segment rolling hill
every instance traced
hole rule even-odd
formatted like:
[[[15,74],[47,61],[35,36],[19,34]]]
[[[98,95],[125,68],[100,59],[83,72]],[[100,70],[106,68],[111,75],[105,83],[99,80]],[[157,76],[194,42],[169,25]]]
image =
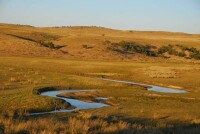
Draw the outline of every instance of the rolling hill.
[[[0,56],[9,56],[50,57],[58,57],[72,59],[87,59],[110,60],[137,60],[141,61],[146,60],[167,60],[171,59],[189,61],[197,61],[192,58],[189,55],[193,54],[193,49],[197,50],[199,55],[200,44],[200,35],[198,34],[174,33],[170,32],[152,31],[126,31],[116,30],[100,27],[84,27],[80,26],[74,27],[36,27],[23,25],[5,24],[0,24]],[[160,52],[158,53],[159,49],[164,46],[168,46],[169,44],[173,47],[173,51],[178,51],[173,54],[167,51],[162,52],[162,57]],[[154,54],[153,56],[146,53],[146,47],[143,46],[151,46],[148,51],[152,51],[156,52],[156,57]],[[124,41],[125,46],[116,46],[112,45]],[[125,49],[130,42],[133,49]],[[140,51],[134,50],[139,48],[144,50]],[[200,56],[195,54],[197,60]],[[183,50],[184,48],[184,54],[181,54]],[[132,43],[137,44],[133,45]],[[191,52],[187,50],[191,50]]]

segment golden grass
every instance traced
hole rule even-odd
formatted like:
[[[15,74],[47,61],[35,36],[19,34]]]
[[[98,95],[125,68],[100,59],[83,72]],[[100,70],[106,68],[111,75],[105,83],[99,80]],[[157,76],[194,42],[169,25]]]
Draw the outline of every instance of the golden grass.
[[[199,35],[179,33],[138,31],[125,31],[115,30],[97,27],[74,27],[52,28],[37,28],[26,26],[18,26],[14,25],[0,24],[0,109],[0,133],[70,133],[74,134],[81,133],[133,133],[137,134],[152,133],[160,134],[167,133],[195,134],[200,132],[199,98],[200,94],[200,68],[199,61],[173,57],[168,60],[161,58],[151,58],[136,54],[134,55],[122,55],[108,50],[105,41],[118,42],[123,40],[132,41],[159,46],[170,44],[181,44],[185,46],[200,48]],[[111,106],[98,109],[89,109],[70,113],[56,114],[32,117],[28,115],[31,112],[52,111],[56,108],[70,108],[70,105],[60,100],[49,97],[40,96],[32,93],[33,87],[41,87],[55,86],[61,86],[70,89],[89,89],[96,90],[95,92],[83,93],[67,94],[68,97],[72,97],[89,101],[95,101],[94,97],[106,97],[110,99],[104,102],[112,105]],[[131,81],[157,85],[187,90],[190,93],[184,94],[170,94],[151,92],[142,87],[98,80],[94,77],[104,77],[114,79]],[[37,41],[52,41],[55,45],[65,46],[58,50],[54,50],[39,45]],[[82,46],[87,44],[87,48]]]
[[[6,126],[6,132],[10,132],[27,131],[35,134],[37,129],[40,133],[54,133],[59,130],[59,132],[79,133],[81,131],[92,133],[108,133],[133,130],[138,133],[143,133],[148,132],[163,133],[167,131],[180,132],[197,132],[200,116],[199,111],[200,79],[200,68],[199,64],[192,63],[154,62],[137,62],[91,61],[68,60],[64,59],[36,58],[10,57],[0,57],[0,77],[0,84],[1,88],[0,93],[0,100],[1,122]],[[96,92],[89,93],[93,96],[107,97],[113,105],[106,108],[82,110],[86,113],[73,113],[46,115],[33,118],[29,116],[29,112],[44,111],[50,111],[55,109],[56,103],[62,107],[62,103],[50,97],[44,97],[32,94],[32,88],[42,86],[53,86],[58,85],[72,89],[96,89]],[[104,81],[94,79],[94,77],[106,77],[114,79],[125,80],[165,86],[174,86],[185,89],[190,92],[187,94],[170,94],[151,92],[142,87]],[[147,73],[152,70],[156,72],[165,74],[165,71],[176,72],[177,77],[170,78],[166,77],[157,77],[153,78]],[[64,117],[62,116],[68,116],[63,123]],[[95,125],[102,125],[94,129]],[[71,124],[80,124],[78,125],[70,125]],[[173,126],[169,126],[170,122]],[[80,97],[86,97],[84,95]]]
[[[122,133],[127,134],[131,133],[140,134],[151,133],[160,134],[171,133],[193,134],[197,134],[199,131],[199,125],[197,124],[189,124],[179,123],[179,124],[171,122],[171,123],[166,124],[162,122],[156,122],[158,121],[152,119],[150,120],[142,121],[142,119],[136,119],[135,123],[130,123],[132,122],[125,121],[119,117],[112,116],[108,116],[106,115],[97,117],[93,115],[86,112],[79,112],[81,113],[76,113],[76,116],[72,114],[70,118],[69,115],[67,115],[62,116],[62,119],[55,117],[30,118],[30,119],[23,118],[19,118],[14,120],[9,118],[0,118],[0,132],[9,133],[29,133],[33,134],[42,133],[48,133],[52,134],[56,133],[60,134],[64,133],[69,134],[93,134],[100,133],[107,134]],[[1,126],[1,122],[3,122],[5,126]]]
[[[114,42],[119,42],[123,40],[128,41],[135,41],[144,44],[150,44],[155,46],[159,46],[171,44],[173,45],[177,44],[181,44],[185,46],[191,47],[195,47],[200,49],[200,45],[199,41],[200,35],[179,33],[162,32],[140,31],[125,31],[115,30],[97,27],[80,27],[46,28],[40,28],[14,25],[0,24],[0,55],[13,56],[28,56],[51,57],[59,57],[71,59],[89,59],[112,60],[148,60],[161,60],[165,60],[161,58],[151,58],[136,54],[132,55],[124,55],[111,51],[107,50],[108,45],[104,43],[107,40]],[[55,45],[65,46],[58,50],[52,50],[52,49],[40,46],[35,42],[15,37],[15,36],[24,37],[36,41],[52,41]],[[84,43],[93,48],[87,49],[83,48]],[[179,58],[175,57],[175,60],[188,61],[184,58]]]

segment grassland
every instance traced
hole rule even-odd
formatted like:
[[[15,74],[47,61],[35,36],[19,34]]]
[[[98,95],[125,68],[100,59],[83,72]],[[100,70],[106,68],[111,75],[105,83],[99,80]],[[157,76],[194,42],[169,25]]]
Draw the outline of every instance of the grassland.
[[[173,45],[181,45],[185,47],[192,47],[200,49],[200,34],[172,33],[168,32],[138,31],[125,31],[110,29],[99,27],[45,27],[41,28],[37,27],[15,25],[5,24],[0,24],[0,55],[5,56],[11,56],[46,57],[74,59],[79,59],[86,60],[90,59],[101,60],[122,60],[129,61],[133,60],[138,61],[157,61],[170,60],[168,59],[158,58],[154,58],[146,56],[136,53],[117,53],[119,52],[109,50],[110,45],[105,42],[117,43],[122,41],[135,42],[144,45],[150,45],[158,48],[169,44]],[[184,62],[188,61],[187,59],[178,57],[179,56],[168,55],[171,60],[185,61]],[[52,42],[56,49],[48,48],[48,42]],[[196,60],[189,60],[191,62],[196,62]]]
[[[0,24],[0,133],[6,133],[22,134],[31,133],[35,134],[44,133],[71,133],[75,134],[80,133],[133,133],[137,134],[152,133],[161,134],[165,133],[198,134],[200,131],[200,64],[199,60],[189,58],[193,50],[197,51],[194,56],[198,57],[200,46],[200,34],[195,34],[143,31],[126,31],[116,30],[99,27],[45,27],[41,28],[37,27],[5,24]],[[93,102],[95,97],[106,97],[110,99],[105,102],[111,106],[98,109],[90,109],[66,113],[54,114],[35,116],[31,116],[29,113],[51,111],[57,109],[69,109],[73,106],[58,99],[38,95],[35,91],[39,87],[62,87],[65,89],[80,89],[95,90],[94,92],[86,93],[81,93],[61,94],[64,96]],[[99,80],[98,77],[137,82],[187,90],[189,92],[185,94],[171,94],[146,91],[146,88],[135,85],[130,85]],[[162,50],[162,56],[149,56],[160,50]],[[176,56],[183,50],[186,57]],[[146,49],[151,53],[148,55]],[[132,47],[126,50],[127,46]],[[166,45],[168,49],[165,51]],[[142,53],[138,53],[142,49]],[[124,42],[124,44],[119,43]]]
[[[0,125],[0,129],[5,129],[5,133],[82,133],[134,133],[198,133],[200,129],[200,117],[199,110],[200,102],[199,98],[200,94],[200,66],[198,63],[166,62],[151,62],[123,61],[70,60],[51,58],[21,57],[0,57],[0,108],[1,114]],[[69,113],[56,114],[39,116],[29,116],[29,112],[37,112],[54,110],[56,105],[62,108],[68,108],[71,106],[62,102],[62,101],[47,97],[43,97],[32,93],[34,87],[47,87],[49,86],[61,86],[67,89],[97,89],[94,93],[86,94],[80,97],[85,98],[89,98],[92,96],[101,96],[109,98],[110,107],[106,107],[98,109],[91,109]],[[103,77],[115,79],[132,81],[164,86],[169,86],[186,90],[190,93],[184,94],[171,94],[152,92],[147,91],[144,87],[109,82],[96,79],[93,77]]]

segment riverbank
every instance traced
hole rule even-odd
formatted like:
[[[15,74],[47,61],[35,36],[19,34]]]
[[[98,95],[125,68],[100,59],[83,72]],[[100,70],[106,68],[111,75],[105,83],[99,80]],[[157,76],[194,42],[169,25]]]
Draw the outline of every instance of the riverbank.
[[[56,85],[64,87],[67,89],[75,89],[79,90],[84,89],[97,89],[96,96],[109,98],[109,101],[113,103],[112,107],[105,107],[97,109],[86,109],[81,111],[92,116],[88,120],[94,123],[93,121],[103,120],[106,125],[104,127],[100,127],[104,133],[104,128],[116,127],[112,130],[118,130],[131,129],[137,132],[164,132],[172,130],[181,133],[199,130],[199,125],[198,127],[200,116],[199,112],[200,80],[200,65],[191,63],[172,63],[130,62],[98,61],[85,61],[58,59],[42,58],[7,57],[0,57],[0,75],[4,77],[0,77],[0,111],[1,123],[5,127],[6,131],[11,130],[14,132],[21,130],[34,131],[37,127],[39,133],[52,127],[52,132],[56,132],[57,129],[62,130],[66,127],[69,127],[70,118],[73,117],[73,122],[83,124],[87,119],[78,118],[83,115],[81,115],[80,111],[69,113],[64,113],[45,115],[34,117],[29,116],[29,113],[40,111],[53,111],[58,103],[55,98],[45,96],[41,96],[32,93],[33,87],[50,87]],[[86,76],[97,77],[103,77],[116,80],[143,82],[148,84],[162,86],[162,87],[175,86],[181,87],[189,92],[185,94],[170,94],[155,92],[150,92],[146,90],[146,88],[135,85],[131,85],[111,82],[94,79]],[[129,124],[128,126],[124,125],[124,128],[118,128],[120,121]],[[156,77],[151,75],[153,73],[158,74]],[[70,126],[76,130],[75,126]],[[89,127],[92,133],[93,129]],[[45,125],[41,125],[43,121]],[[177,76],[172,78],[175,74]],[[32,128],[28,125],[31,124]]]
[[[90,109],[96,109],[109,106],[109,105],[103,103],[97,102],[99,103],[91,102],[87,102],[83,101],[73,98],[74,99],[70,98],[64,97],[59,94],[70,93],[76,93],[87,92],[91,92],[91,90],[61,90],[57,91],[46,91],[41,93],[40,95],[42,96],[46,96],[56,98],[64,101],[69,104],[70,104],[71,107],[67,109],[63,109],[59,108],[58,110],[56,107],[54,111],[44,112],[35,113],[31,113],[31,115],[40,115],[56,113],[60,113],[71,112],[79,110]]]

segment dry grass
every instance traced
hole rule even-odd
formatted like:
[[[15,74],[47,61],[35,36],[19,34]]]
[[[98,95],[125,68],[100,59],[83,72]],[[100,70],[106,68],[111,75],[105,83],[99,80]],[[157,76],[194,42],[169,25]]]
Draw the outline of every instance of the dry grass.
[[[75,93],[65,93],[59,94],[59,96],[69,98],[75,99],[75,98],[79,100],[82,100],[87,102],[91,102],[95,101],[96,96],[97,98],[96,94],[88,92],[79,92]]]
[[[14,119],[6,118],[1,118],[0,121],[0,132],[9,133],[24,134],[29,133],[33,134],[44,133],[55,134],[53,133],[61,134],[65,133],[66,134],[96,134],[100,133],[104,134],[121,133],[126,134],[132,133],[139,134],[143,134],[147,133],[154,134],[178,133],[187,134],[198,134],[199,130],[199,125],[197,124],[190,124],[178,123],[180,124],[174,123],[170,123],[166,124],[163,122],[156,122],[156,120],[150,120],[145,123],[139,120],[134,123],[129,122],[121,120],[119,117],[109,116],[97,117],[85,112],[80,112],[82,113],[77,113],[76,112],[77,116],[71,116],[73,117],[65,116],[61,118],[63,119],[57,119],[54,117],[37,118],[33,119],[19,118],[12,120]]]
[[[199,82],[200,69],[199,64],[191,63],[182,63],[136,62],[92,61],[85,61],[58,59],[40,58],[6,57],[0,57],[0,76],[0,84],[1,88],[0,93],[0,101],[1,121],[4,125],[7,132],[27,131],[31,133],[36,133],[36,131],[43,133],[69,132],[69,133],[83,131],[91,133],[111,133],[113,132],[118,133],[122,131],[128,132],[132,130],[136,133],[168,133],[172,132],[181,133],[194,133],[199,131],[199,121],[200,117],[199,110],[200,80]],[[85,113],[73,113],[46,115],[33,118],[29,116],[29,112],[44,111],[50,111],[55,109],[55,99],[47,97],[43,97],[32,94],[32,88],[39,86],[51,86],[58,85],[72,89],[96,89],[96,92],[91,92],[91,96],[107,97],[113,104],[112,106],[99,109],[92,109],[84,110]],[[125,80],[167,86],[173,86],[180,87],[189,91],[191,93],[185,94],[169,94],[150,92],[141,87],[103,81],[95,79],[92,77],[106,77],[114,79]],[[170,71],[176,72],[178,77],[171,78],[163,77],[158,77],[152,78],[148,75],[148,71],[153,71],[163,73]],[[72,126],[69,131],[69,125],[74,123],[81,124]],[[61,108],[63,105],[58,101]],[[100,121],[102,127],[98,126]],[[85,98],[85,95],[80,96]]]
[[[96,119],[91,119],[93,118],[91,114],[85,113],[82,112],[79,116],[80,117],[73,117],[65,118],[67,119],[61,121],[57,120],[57,121],[53,118],[47,119],[32,119],[28,120],[24,119],[17,119],[13,120],[11,119],[1,118],[1,122],[7,127],[2,126],[1,130],[5,132],[6,133],[29,133],[33,134],[42,133],[52,133],[50,134],[56,133],[60,133],[79,134],[87,134],[102,133],[119,132],[128,131],[125,129],[129,129],[130,132],[130,124],[127,124],[129,123],[123,121],[119,121],[115,123],[109,123],[109,122],[105,120],[100,118]]]
[[[160,67],[152,66],[152,67],[144,69],[144,73],[150,77],[153,78],[175,78],[179,77],[179,75],[177,71],[176,71],[171,67]]]
[[[199,98],[200,94],[200,70],[199,61],[189,60],[182,58],[173,57],[168,60],[161,58],[150,58],[136,54],[132,55],[123,55],[108,50],[105,41],[118,42],[123,40],[140,42],[142,44],[151,44],[155,46],[160,46],[168,44],[181,44],[185,46],[200,48],[199,35],[186,34],[182,33],[131,31],[124,31],[95,27],[74,27],[52,28],[34,28],[34,27],[0,24],[0,109],[0,133],[31,133],[35,134],[42,133],[69,133],[73,134],[84,133],[102,133],[106,134],[111,133],[129,133],[142,134],[146,133],[159,134],[171,133],[192,134],[198,134],[200,130]],[[85,100],[93,101],[95,97],[107,97],[112,106],[98,109],[91,109],[79,111],[72,113],[55,114],[33,117],[28,115],[30,112],[51,111],[56,107],[65,108],[71,107],[60,100],[48,97],[43,97],[32,93],[33,87],[41,87],[55,86],[61,86],[70,89],[95,89],[96,91],[89,94],[67,94],[72,97]],[[108,82],[95,79],[93,77],[100,77],[146,83],[182,89],[186,89],[190,93],[186,94],[167,94],[163,93],[149,92],[144,88],[137,86]],[[57,49],[52,49],[39,45],[37,41],[51,41],[55,44],[64,47]],[[86,43],[88,45],[83,47]]]
[[[112,60],[139,60],[137,61],[146,60],[150,60],[154,61],[163,60],[162,58],[151,58],[136,54],[132,55],[124,55],[111,51],[107,49],[108,46],[104,42],[108,40],[112,42],[119,42],[123,40],[128,41],[135,41],[144,44],[150,44],[154,46],[159,46],[171,44],[181,44],[185,46],[200,48],[200,44],[199,41],[200,35],[196,35],[180,33],[161,32],[133,31],[125,31],[115,30],[97,27],[75,27],[53,28],[39,28],[23,26],[12,25],[4,24],[0,24],[0,55],[13,56],[24,56],[24,55],[28,56],[51,57],[58,57],[74,59],[89,59]],[[54,50],[38,45],[37,41],[52,41],[55,45],[65,46],[58,50]],[[90,48],[92,45],[92,49],[86,49],[82,46],[88,43]],[[184,58],[173,57],[177,60],[184,61],[189,61]]]

